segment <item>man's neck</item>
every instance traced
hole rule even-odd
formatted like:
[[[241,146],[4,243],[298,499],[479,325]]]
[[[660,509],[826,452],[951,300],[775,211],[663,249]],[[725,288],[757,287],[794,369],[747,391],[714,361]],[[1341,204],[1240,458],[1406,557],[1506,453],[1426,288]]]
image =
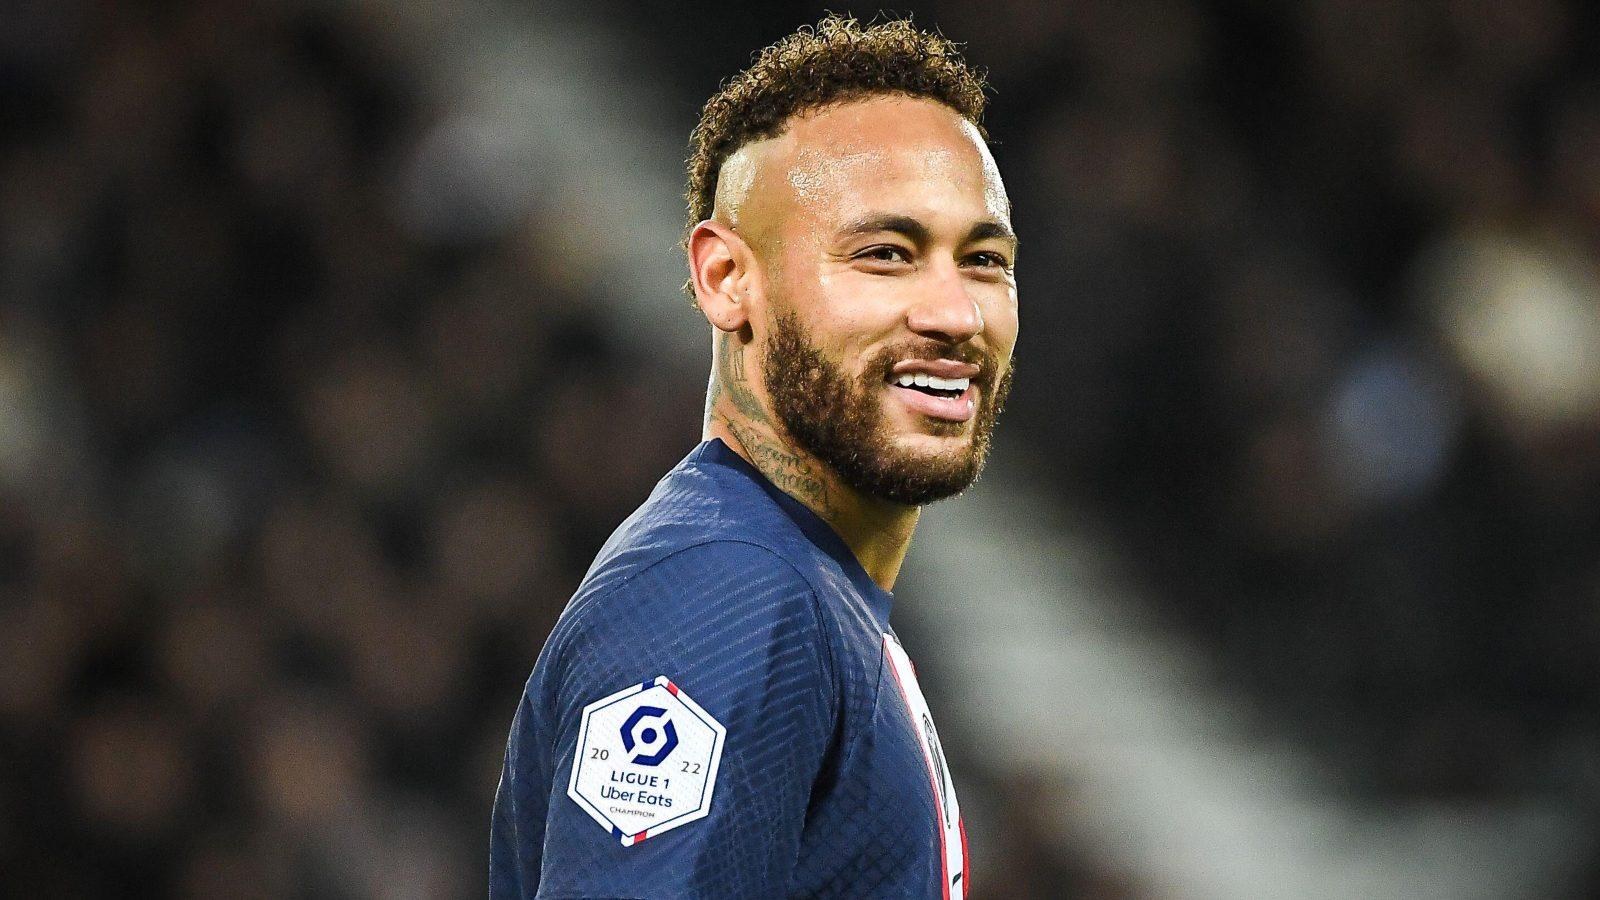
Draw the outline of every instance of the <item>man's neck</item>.
[[[905,558],[921,511],[918,507],[888,503],[865,496],[844,484],[833,470],[789,441],[751,388],[736,352],[721,359],[712,380],[703,438],[719,438],[779,488],[812,510],[838,533],[870,577],[886,591],[892,589]]]

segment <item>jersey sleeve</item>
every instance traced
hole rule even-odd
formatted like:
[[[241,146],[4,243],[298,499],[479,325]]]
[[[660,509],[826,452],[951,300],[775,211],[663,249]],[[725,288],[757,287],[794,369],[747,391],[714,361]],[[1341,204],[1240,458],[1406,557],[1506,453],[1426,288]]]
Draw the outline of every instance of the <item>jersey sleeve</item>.
[[[795,863],[811,792],[834,735],[837,695],[829,647],[811,587],[788,562],[765,548],[722,540],[681,550],[610,589],[575,602],[542,655],[514,724],[495,815],[502,842],[541,836],[541,846],[496,848],[529,868],[516,892],[500,889],[499,896],[533,896],[551,898],[716,898],[782,896]],[[569,794],[574,764],[589,765],[589,777],[657,777],[680,777],[703,761],[715,764],[706,813],[639,841],[600,822],[608,803],[589,792],[589,810]],[[610,709],[629,711],[627,696],[656,684],[684,697],[724,731],[716,761],[689,746],[708,732],[688,707],[635,703],[620,729],[642,737],[635,760],[646,759],[646,766],[617,766],[615,739],[610,763],[595,762],[597,740],[618,734]],[[675,718],[682,723],[667,747],[662,726]],[[579,740],[587,712],[593,733]],[[542,815],[544,828],[530,827],[529,818]],[[637,783],[602,787],[638,791]]]

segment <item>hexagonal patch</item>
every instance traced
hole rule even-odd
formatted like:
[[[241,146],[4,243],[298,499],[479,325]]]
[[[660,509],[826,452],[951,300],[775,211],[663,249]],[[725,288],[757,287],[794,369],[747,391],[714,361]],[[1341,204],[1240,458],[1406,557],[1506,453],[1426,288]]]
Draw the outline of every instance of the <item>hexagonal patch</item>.
[[[595,701],[583,709],[567,795],[626,847],[708,815],[726,733],[725,728],[663,675]]]

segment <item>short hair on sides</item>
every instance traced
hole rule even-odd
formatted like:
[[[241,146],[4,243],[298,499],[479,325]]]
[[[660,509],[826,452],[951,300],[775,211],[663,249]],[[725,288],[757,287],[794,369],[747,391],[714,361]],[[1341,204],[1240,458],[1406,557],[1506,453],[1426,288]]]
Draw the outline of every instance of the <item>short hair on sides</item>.
[[[694,226],[712,215],[719,173],[725,161],[745,144],[781,135],[792,117],[817,108],[882,95],[902,95],[939,101],[972,123],[987,141],[981,120],[987,101],[985,76],[965,62],[956,45],[941,35],[917,29],[909,19],[891,19],[863,26],[854,18],[830,14],[814,26],[805,26],[758,52],[751,66],[724,82],[719,91],[708,100],[691,135],[686,196],[689,217],[684,234],[685,243]]]

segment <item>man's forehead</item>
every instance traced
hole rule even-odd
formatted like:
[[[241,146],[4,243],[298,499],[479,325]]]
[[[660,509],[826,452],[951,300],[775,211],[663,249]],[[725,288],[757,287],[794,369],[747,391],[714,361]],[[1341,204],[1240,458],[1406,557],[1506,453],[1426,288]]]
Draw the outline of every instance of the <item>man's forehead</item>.
[[[948,185],[980,192],[987,215],[1008,219],[1009,205],[996,165],[975,125],[948,108],[933,101],[900,97],[881,97],[832,106],[797,116],[780,136],[745,145],[728,158],[719,174],[716,202],[718,215],[738,227],[758,207],[774,207],[769,211],[782,214],[784,207],[835,206],[866,189],[883,188],[896,177],[936,188]]]

